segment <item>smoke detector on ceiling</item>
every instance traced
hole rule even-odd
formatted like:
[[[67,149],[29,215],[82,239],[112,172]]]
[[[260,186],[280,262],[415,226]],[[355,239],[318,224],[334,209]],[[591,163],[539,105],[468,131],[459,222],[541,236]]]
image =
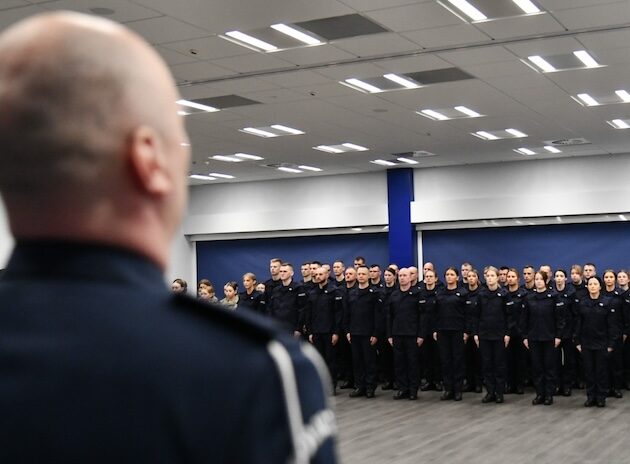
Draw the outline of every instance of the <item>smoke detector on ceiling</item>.
[[[564,138],[566,139],[561,139],[546,141],[545,142],[546,145],[557,146],[567,146],[584,145],[591,144],[591,142],[584,138]]]

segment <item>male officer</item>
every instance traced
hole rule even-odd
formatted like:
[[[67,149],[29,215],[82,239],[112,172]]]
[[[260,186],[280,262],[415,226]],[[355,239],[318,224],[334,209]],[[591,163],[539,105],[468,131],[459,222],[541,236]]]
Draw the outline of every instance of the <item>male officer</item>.
[[[166,66],[146,42],[126,28],[108,20],[72,13],[50,13],[27,19],[5,30],[0,36],[0,188],[16,244],[0,286],[0,326],[3,332],[0,353],[0,463],[64,462],[107,463],[170,462],[334,462],[332,413],[326,407],[316,354],[250,317],[207,305],[166,290],[162,274],[167,264],[169,245],[185,208],[189,159],[186,134],[175,103],[179,97]]]
[[[286,328],[292,331],[295,337],[300,337],[302,333],[304,322],[304,309],[307,302],[307,293],[303,286],[298,282],[293,280],[294,273],[293,266],[289,263],[282,263],[279,270],[281,284],[273,289],[270,300],[267,305],[268,315],[280,322]]]
[[[333,282],[336,286],[343,287],[345,286],[345,276],[344,278],[345,267],[344,262],[340,260],[336,260],[333,264],[333,271],[335,278],[334,282]]]

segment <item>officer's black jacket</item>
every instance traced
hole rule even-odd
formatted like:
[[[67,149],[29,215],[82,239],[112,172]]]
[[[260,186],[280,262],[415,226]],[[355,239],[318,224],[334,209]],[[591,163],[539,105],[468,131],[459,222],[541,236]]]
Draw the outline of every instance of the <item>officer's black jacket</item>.
[[[627,327],[628,332],[623,332],[630,335],[630,288],[622,293],[621,298],[622,296],[622,314],[624,319],[628,324],[628,329]]]
[[[436,330],[435,325],[437,298],[437,293],[439,290],[435,285],[433,289],[429,289],[425,286],[419,293],[420,315],[420,337],[425,339],[432,336],[432,333]]]
[[[490,340],[501,340],[505,335],[510,335],[511,329],[514,324],[512,310],[514,303],[509,297],[509,293],[506,289],[499,287],[493,291],[484,286],[479,292],[477,298],[477,303],[474,307],[472,322],[472,335],[478,335],[481,339]]]
[[[348,293],[343,321],[344,331],[352,335],[365,336],[378,336],[380,329],[382,310],[382,300],[380,292],[370,287],[362,289],[357,285],[353,290]]]
[[[615,289],[611,291],[605,290],[607,289],[602,289],[602,294],[607,297],[610,298],[612,307],[615,311],[616,315],[616,321],[619,326],[619,329],[622,333],[627,334],[630,332],[628,325],[630,321],[625,320],[623,310],[623,305],[624,301],[622,295],[623,292],[616,286]]]
[[[512,308],[512,316],[514,323],[513,328],[512,326],[511,336],[517,336],[522,337],[522,333],[520,331],[520,323],[523,304],[523,301],[528,291],[523,289],[521,286],[516,291],[510,292],[508,288],[509,297],[513,303]]]
[[[305,312],[305,321],[306,329],[308,334],[341,334],[342,319],[345,309],[345,292],[329,280],[326,285],[322,288],[318,285],[309,292],[308,301]]]
[[[268,320],[248,311],[232,311],[185,296],[175,296],[167,290],[160,269],[146,258],[121,248],[57,241],[18,242],[0,282],[0,463],[210,463],[283,463],[291,461],[294,448],[282,378],[269,346],[284,354],[295,375],[303,421],[309,424],[327,410],[322,384],[314,364],[303,353],[304,348]],[[335,462],[332,440],[327,439],[317,453],[316,463]]]
[[[576,298],[579,299],[586,297],[589,295],[586,282],[583,281],[579,284],[575,284],[572,282],[568,283],[567,286],[570,286],[575,290]]]
[[[423,337],[421,322],[420,291],[415,287],[411,287],[408,291],[403,291],[398,288],[393,291],[390,296],[387,305],[387,337],[404,336]]]
[[[468,299],[468,291],[461,286],[451,290],[445,287],[438,290],[436,294],[436,307],[433,326],[435,331],[448,330],[465,332],[469,332],[470,328],[470,320],[469,307],[471,303]]]
[[[304,309],[308,301],[307,293],[303,286],[298,282],[292,280],[288,285],[281,284],[276,286],[272,292],[266,308],[268,315],[277,320],[286,327],[294,331],[301,331],[304,324]]]
[[[261,298],[260,304],[263,305],[264,311],[266,313],[268,313],[269,309],[268,307],[270,303],[272,293],[274,289],[278,286],[282,284],[280,279],[274,280],[271,278],[264,282],[265,288],[262,299]]]
[[[263,298],[263,294],[255,290],[249,295],[245,290],[238,294],[239,298],[238,303],[238,309],[245,308],[259,313],[264,314],[264,305],[260,305]]]
[[[614,346],[621,334],[619,328],[617,317],[617,312],[613,306],[610,298],[602,295],[597,299],[593,299],[589,296],[578,300],[576,311],[575,330],[574,337],[576,345],[581,345],[583,349],[599,350]]]
[[[532,289],[528,289],[525,285],[526,284],[522,284],[519,288],[525,293],[529,293],[536,292],[536,290],[534,286]]]
[[[546,289],[544,292],[532,291],[527,294],[523,302],[523,306],[520,323],[520,330],[523,337],[532,341],[549,341],[560,337],[565,324],[564,308],[564,304],[556,292]]]
[[[573,286],[566,285],[563,291],[559,291],[557,288],[553,290],[558,294],[559,299],[564,303],[564,307],[563,311],[565,319],[564,327],[559,331],[559,338],[564,339],[572,339],[574,332],[575,314],[576,300],[578,300],[575,290]]]

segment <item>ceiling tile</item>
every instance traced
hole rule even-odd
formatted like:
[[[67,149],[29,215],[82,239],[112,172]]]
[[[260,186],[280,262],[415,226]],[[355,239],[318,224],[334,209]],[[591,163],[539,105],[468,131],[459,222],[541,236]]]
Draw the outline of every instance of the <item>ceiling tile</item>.
[[[478,78],[511,76],[518,76],[524,74],[539,74],[516,58],[511,61],[508,61],[475,65],[463,66],[462,69]]]
[[[157,51],[167,64],[171,65],[175,65],[196,62],[200,60],[198,60],[192,56],[183,54],[160,46],[154,46],[155,50]]]
[[[396,32],[411,31],[427,28],[435,28],[444,26],[457,25],[463,24],[461,20],[439,4],[431,2],[432,3],[424,3],[414,4],[398,7],[390,7],[381,10],[371,11],[367,15],[380,23],[389,29]]]
[[[169,43],[163,44],[163,47],[176,51],[183,54],[192,56],[198,60],[207,60],[251,54],[252,50],[246,48],[235,44],[227,40],[214,36],[196,39]]]
[[[464,50],[458,50],[451,52],[440,53],[437,55],[453,65],[462,67],[468,65],[474,65],[507,61],[511,61],[518,58],[515,55],[505,48],[501,46],[484,46],[486,47],[472,48],[468,48]]]
[[[152,9],[143,7],[126,0],[107,0],[106,4],[92,0],[58,0],[44,4],[45,8],[52,10],[67,10],[76,11],[88,14],[95,14],[89,9],[101,7],[105,7],[114,11],[112,14],[104,15],[106,18],[123,23],[162,16],[162,14]]]
[[[544,9],[548,11],[554,11],[558,10],[576,8],[576,7],[591,6],[598,4],[614,3],[620,0],[537,0],[539,5]]]
[[[336,47],[360,57],[365,57],[382,55],[387,54],[392,54],[419,49],[418,45],[404,38],[397,34],[390,33],[372,36],[368,36],[342,40],[335,43]]]
[[[482,43],[487,42],[491,39],[473,26],[469,24],[459,24],[461,25],[427,29],[404,33],[403,35],[423,47],[428,48],[440,48],[467,43]]]
[[[623,2],[597,5],[556,11],[554,15],[564,26],[571,30],[585,28],[625,24],[630,22],[630,2],[624,0]]]
[[[549,14],[538,14],[540,15],[526,16],[515,18],[509,18],[493,21],[483,22],[474,25],[494,39],[502,39],[520,37],[530,37],[542,34],[565,31],[565,28]]]
[[[512,44],[506,44],[505,47],[520,57],[525,58],[532,55],[551,55],[571,53],[576,50],[579,50],[583,48],[581,44],[573,37],[560,37],[562,38],[542,39],[534,40]]]
[[[213,60],[212,63],[232,70],[233,71],[240,73],[273,69],[281,69],[293,66],[288,62],[268,54],[254,53],[252,54]]]
[[[171,70],[176,78],[191,81],[209,79],[221,76],[225,76],[231,74],[231,71],[207,62],[203,62],[188,63],[171,66]]]
[[[137,21],[129,23],[126,25],[141,35],[149,42],[153,44],[161,44],[165,43],[192,39],[207,36],[208,32],[204,30],[170,17],[161,17]]]
[[[423,53],[416,56],[378,61],[378,67],[393,73],[408,73],[446,68],[451,67],[451,64],[435,55],[426,53]]]
[[[313,71],[298,70],[289,72],[277,74],[262,78],[264,80],[268,80],[278,86],[284,87],[288,88],[328,83],[331,79]]]
[[[275,55],[286,61],[299,66],[306,65],[321,64],[342,61],[356,58],[356,56],[330,45],[324,45],[320,46],[294,49],[276,52]]]

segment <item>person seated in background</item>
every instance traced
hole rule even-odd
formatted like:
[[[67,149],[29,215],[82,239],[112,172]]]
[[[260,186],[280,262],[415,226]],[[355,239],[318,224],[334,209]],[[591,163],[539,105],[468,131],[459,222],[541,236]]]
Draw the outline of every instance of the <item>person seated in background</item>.
[[[201,279],[198,284],[198,297],[216,303],[218,302],[218,298],[216,297],[216,293],[213,285],[210,280],[206,279]],[[202,290],[204,295],[202,298]]]
[[[186,294],[187,290],[187,282],[184,280],[179,278],[175,278],[177,279],[174,279],[171,285],[171,291],[174,293],[179,293]]]
[[[231,310],[236,310],[239,302],[238,289],[238,284],[233,281],[228,281],[224,286],[224,298],[220,300],[220,304],[225,307]]]

